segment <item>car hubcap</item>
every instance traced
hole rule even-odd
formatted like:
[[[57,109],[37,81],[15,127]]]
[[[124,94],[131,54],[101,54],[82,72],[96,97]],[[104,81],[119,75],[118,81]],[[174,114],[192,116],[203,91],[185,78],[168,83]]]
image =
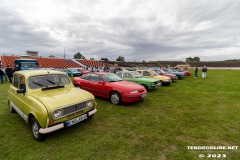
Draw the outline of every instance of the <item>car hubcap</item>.
[[[38,137],[39,131],[38,126],[35,121],[32,127],[32,130],[34,137]]]
[[[159,82],[159,86],[162,86],[162,82],[160,80]]]
[[[113,94],[111,97],[111,99],[112,103],[117,104],[119,103],[119,98],[117,94]]]

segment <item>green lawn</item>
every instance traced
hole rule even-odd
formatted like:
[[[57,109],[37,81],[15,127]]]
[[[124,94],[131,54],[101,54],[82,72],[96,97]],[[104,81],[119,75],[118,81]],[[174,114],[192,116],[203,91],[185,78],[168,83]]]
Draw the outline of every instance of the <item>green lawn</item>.
[[[21,117],[17,114],[12,114],[8,111],[7,100],[7,92],[8,84],[0,85],[0,160],[11,159],[42,159],[46,160],[69,159],[99,159],[103,160],[110,159],[133,159],[176,160],[199,159],[198,154],[226,154],[226,159],[234,159],[239,160],[240,156],[239,150],[195,151],[188,150],[186,146],[238,146],[240,141],[240,87],[239,83],[240,71],[226,70],[209,70],[206,79],[189,77],[178,81],[169,86],[160,87],[153,91],[150,91],[144,101],[138,103],[119,105],[121,106],[112,105],[108,100],[100,98],[96,98],[98,111],[93,119],[87,120],[69,128],[60,130],[47,135],[45,141],[41,142],[36,142],[32,137],[30,129]],[[204,159],[214,159],[212,158],[201,158]]]

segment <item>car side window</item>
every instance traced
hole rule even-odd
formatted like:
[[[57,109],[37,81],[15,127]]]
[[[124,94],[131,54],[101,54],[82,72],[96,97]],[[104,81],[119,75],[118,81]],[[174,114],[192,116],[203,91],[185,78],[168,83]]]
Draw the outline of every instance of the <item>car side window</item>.
[[[20,82],[19,89],[21,89],[26,90],[26,86],[25,77],[23,76],[20,77]]]
[[[143,73],[140,71],[136,71],[139,72],[141,74]]]
[[[102,79],[99,75],[93,74],[92,73],[90,77],[90,81],[98,82],[103,80]]]
[[[20,79],[20,76],[18,75],[14,75],[14,81],[13,79],[14,84],[13,82],[14,87],[18,88],[19,83]]]
[[[90,78],[90,74],[86,74],[84,75],[80,78],[87,80],[91,79]]]
[[[124,75],[122,75],[122,73],[117,73],[116,75],[118,75],[119,77],[124,78]],[[123,76],[123,77],[122,76]]]
[[[147,71],[143,71],[143,76],[150,76],[150,73]]]
[[[133,78],[133,76],[129,73],[124,73],[124,77],[127,78]]]

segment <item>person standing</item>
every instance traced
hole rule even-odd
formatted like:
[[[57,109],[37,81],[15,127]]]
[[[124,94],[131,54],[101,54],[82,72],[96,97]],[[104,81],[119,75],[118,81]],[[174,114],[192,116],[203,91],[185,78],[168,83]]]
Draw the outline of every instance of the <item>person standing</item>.
[[[195,66],[194,78],[198,78],[198,68],[199,67]]]
[[[206,78],[207,67],[205,65],[202,69],[202,78]]]
[[[12,83],[13,71],[12,69],[8,64],[7,67],[5,70],[7,76],[10,83]]]
[[[0,72],[0,80],[3,85],[3,78],[5,75],[3,70],[1,65]]]

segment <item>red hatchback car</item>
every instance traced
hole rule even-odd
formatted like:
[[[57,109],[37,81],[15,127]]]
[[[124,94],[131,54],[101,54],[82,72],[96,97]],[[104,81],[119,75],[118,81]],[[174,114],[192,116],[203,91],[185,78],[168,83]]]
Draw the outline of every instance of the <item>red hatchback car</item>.
[[[144,88],[144,87],[138,84],[132,82],[124,81],[123,79],[116,75],[112,73],[100,72],[92,72],[84,75],[80,77],[77,77],[73,78],[73,84],[77,87],[79,87],[90,92],[95,95],[107,98],[110,98],[110,101],[114,104],[119,104],[122,102],[134,102],[142,100],[146,95],[147,91]]]

